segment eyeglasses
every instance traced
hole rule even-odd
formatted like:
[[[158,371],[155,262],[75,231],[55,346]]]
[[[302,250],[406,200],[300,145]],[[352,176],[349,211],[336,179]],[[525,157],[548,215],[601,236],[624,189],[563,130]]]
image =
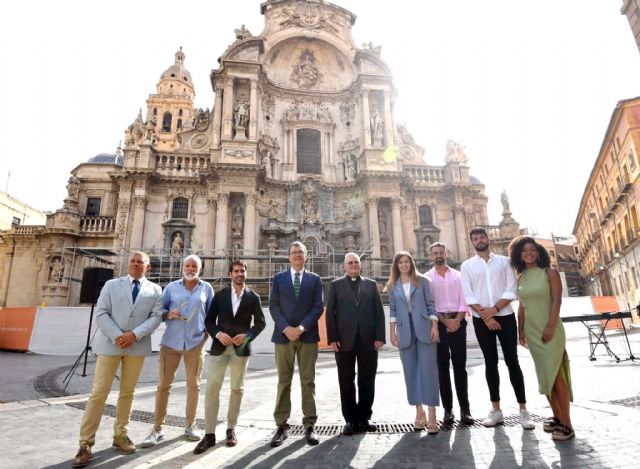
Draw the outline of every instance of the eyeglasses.
[[[354,260],[355,261],[351,261],[345,262],[345,264],[350,265],[356,265],[360,264],[360,261]]]

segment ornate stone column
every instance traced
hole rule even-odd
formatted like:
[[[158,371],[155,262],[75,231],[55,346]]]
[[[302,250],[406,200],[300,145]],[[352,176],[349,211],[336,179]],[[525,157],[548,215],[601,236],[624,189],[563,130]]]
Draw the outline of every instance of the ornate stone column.
[[[390,94],[390,90],[384,90],[384,127],[385,139],[384,143],[387,147],[394,144],[394,136],[392,123],[393,123],[392,115],[391,111]]]
[[[404,248],[402,224],[402,220],[400,210],[400,201],[395,198],[392,201],[392,226],[394,248],[395,252],[394,254],[402,250],[409,250]]]
[[[370,147],[372,144],[372,140],[370,124],[369,101],[369,90],[364,89],[362,93],[362,105],[363,121],[364,137],[365,147]]]
[[[215,90],[214,115],[213,116],[212,143],[212,147],[219,147],[220,143],[221,132],[222,110],[222,103],[223,87],[216,83]]]
[[[468,253],[466,252],[465,245],[465,240],[467,236],[466,229],[465,219],[465,215],[464,207],[457,206],[453,207],[454,222],[456,242],[457,254],[458,260],[462,260],[466,258]]]
[[[145,196],[134,196],[133,199],[134,210],[130,246],[131,249],[142,249],[143,234],[144,226],[146,202]]]
[[[256,198],[256,194],[245,194],[245,206],[244,229],[244,249],[245,255],[254,255],[256,250],[255,241]]]
[[[216,216],[215,243],[216,254],[220,256],[222,250],[227,249],[228,214],[229,193],[218,193]]]
[[[379,232],[378,211],[378,197],[368,197],[369,231],[372,244],[372,254],[374,258],[380,258],[380,236]]]
[[[250,98],[249,131],[249,139],[253,141],[257,139],[257,119],[258,115],[257,84],[257,80],[252,79],[250,83]]]
[[[223,124],[222,139],[231,139],[232,135],[233,121],[233,94],[234,78],[228,76],[224,86],[223,107],[223,116],[222,114]]]

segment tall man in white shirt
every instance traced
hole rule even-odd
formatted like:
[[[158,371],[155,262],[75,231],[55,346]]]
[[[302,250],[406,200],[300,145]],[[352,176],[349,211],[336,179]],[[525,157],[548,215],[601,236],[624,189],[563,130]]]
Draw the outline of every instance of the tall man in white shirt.
[[[498,357],[496,337],[500,342],[505,362],[508,368],[510,380],[520,407],[520,421],[523,428],[532,430],[535,426],[526,408],[526,401],[524,381],[517,354],[517,323],[511,303],[517,297],[517,284],[515,274],[507,257],[491,253],[489,249],[489,238],[485,228],[477,227],[470,231],[470,238],[477,254],[463,263],[461,267],[462,289],[466,302],[472,310],[475,333],[485,360],[485,375],[489,389],[492,408],[487,417],[482,423],[488,428],[504,422],[504,418],[500,405],[500,378],[498,370]]]

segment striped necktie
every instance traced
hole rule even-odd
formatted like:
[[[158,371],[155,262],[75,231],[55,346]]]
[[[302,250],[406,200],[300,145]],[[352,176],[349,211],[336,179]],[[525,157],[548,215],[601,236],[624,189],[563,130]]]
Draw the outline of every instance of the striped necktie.
[[[293,287],[294,285],[294,291],[296,298],[298,298],[300,289],[300,272],[296,272],[295,275],[294,282]]]
[[[133,283],[132,294],[132,298],[134,305],[140,289],[140,281],[138,280],[134,280]]]

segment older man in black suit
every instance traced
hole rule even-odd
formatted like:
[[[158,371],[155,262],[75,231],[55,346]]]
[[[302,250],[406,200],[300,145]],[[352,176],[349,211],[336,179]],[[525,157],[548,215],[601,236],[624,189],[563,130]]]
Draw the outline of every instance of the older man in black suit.
[[[359,256],[354,253],[347,253],[343,265],[346,275],[332,282],[328,299],[326,320],[328,341],[334,351],[337,365],[341,399],[342,412],[346,422],[343,434],[350,435],[358,431],[374,431],[378,428],[370,421],[375,392],[375,378],[378,360],[378,351],[385,342],[385,320],[383,308],[376,282],[361,276],[361,265]],[[355,369],[356,361],[358,370],[358,400],[356,403],[355,378]]]
[[[235,430],[239,414],[243,391],[244,378],[250,354],[250,342],[260,334],[266,325],[259,296],[245,285],[247,263],[241,259],[231,262],[229,269],[232,284],[218,292],[214,297],[205,320],[205,327],[213,339],[208,366],[207,385],[205,395],[205,434],[194,450],[194,454],[200,454],[216,444],[215,431],[219,407],[219,395],[226,369],[230,366],[230,384],[231,390],[227,418],[226,446],[235,446],[237,442]]]

